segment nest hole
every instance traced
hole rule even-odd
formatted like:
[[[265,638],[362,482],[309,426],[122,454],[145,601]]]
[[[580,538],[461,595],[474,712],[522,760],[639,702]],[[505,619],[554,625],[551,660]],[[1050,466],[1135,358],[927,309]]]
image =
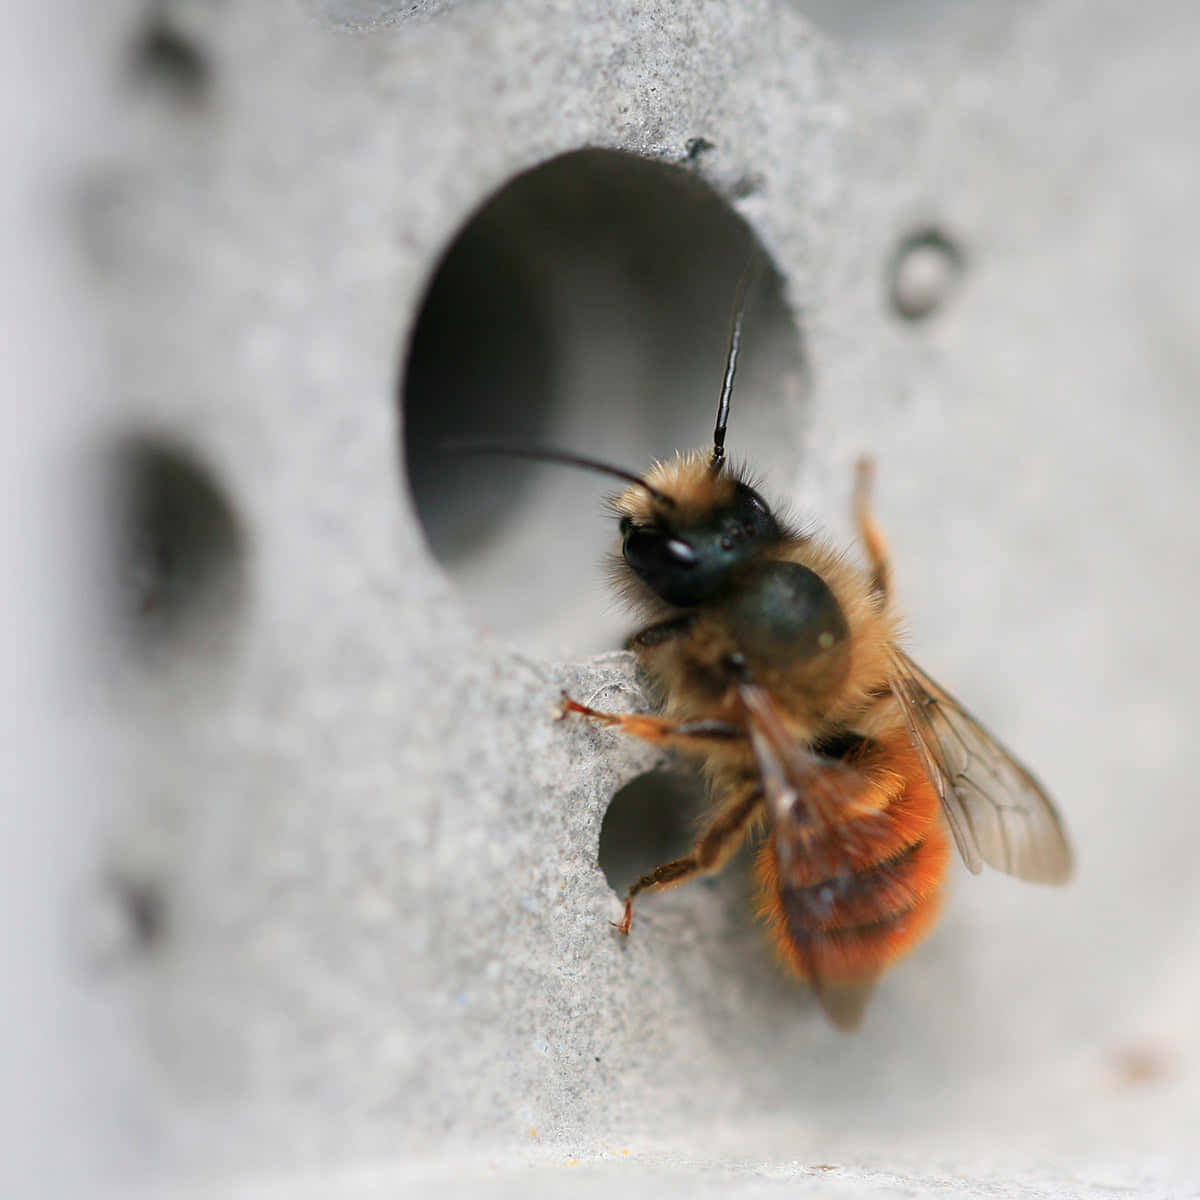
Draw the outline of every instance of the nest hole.
[[[637,472],[677,449],[705,445],[711,435],[738,281],[755,251],[766,264],[747,302],[744,338],[729,435],[731,455],[748,458],[761,471],[795,466],[804,395],[801,343],[769,256],[731,204],[690,170],[621,152],[586,149],[557,158],[513,179],[468,220],[433,271],[407,350],[401,385],[404,472],[428,546],[485,626],[525,650],[556,658],[618,645],[627,625],[610,601],[601,564],[616,535],[602,504],[613,483],[591,474],[524,460],[445,453],[449,441],[491,439],[579,452]]]

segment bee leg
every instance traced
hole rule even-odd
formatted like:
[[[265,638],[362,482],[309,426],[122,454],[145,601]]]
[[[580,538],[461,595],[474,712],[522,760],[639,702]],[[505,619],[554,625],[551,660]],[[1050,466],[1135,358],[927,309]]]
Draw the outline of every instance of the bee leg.
[[[629,638],[626,644],[627,648],[635,651],[653,648],[690,633],[695,624],[696,616],[689,614],[684,616],[672,618],[652,624],[638,631]]]
[[[626,733],[656,745],[675,748],[687,752],[706,754],[719,747],[726,747],[732,742],[745,740],[746,734],[742,726],[729,722],[706,719],[679,721],[648,714],[620,714],[598,711],[576,701],[564,692],[555,715],[560,721],[573,712],[605,725],[619,728]]]
[[[870,564],[873,590],[885,597],[890,590],[891,576],[891,564],[886,539],[873,513],[870,495],[875,473],[874,462],[866,455],[857,460],[856,468],[853,507],[858,531]]]
[[[626,893],[624,913],[622,921],[611,923],[620,932],[627,935],[632,928],[634,898],[644,891],[660,890],[677,885],[696,875],[710,873],[719,869],[739,847],[760,813],[763,797],[761,786],[757,781],[748,781],[744,787],[733,793],[687,855],[656,868],[633,883]]]

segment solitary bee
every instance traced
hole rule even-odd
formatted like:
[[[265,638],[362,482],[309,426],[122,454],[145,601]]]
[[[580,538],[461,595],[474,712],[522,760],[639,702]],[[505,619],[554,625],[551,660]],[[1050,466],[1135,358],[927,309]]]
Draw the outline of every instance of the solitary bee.
[[[691,852],[648,873],[628,888],[619,932],[631,932],[635,898],[719,869],[747,837],[765,831],[755,862],[760,908],[783,964],[808,983],[838,1029],[857,1029],[878,976],[929,933],[937,919],[952,839],[968,868],[978,874],[984,863],[1025,880],[1060,884],[1071,874],[1071,852],[1058,813],[1036,778],[900,648],[886,541],[870,505],[871,464],[858,464],[853,510],[867,566],[859,570],[825,541],[787,526],[725,457],[724,445],[744,310],[744,279],[735,310],[712,447],[657,463],[643,476],[568,453],[517,451],[619,476],[629,487],[611,502],[620,522],[621,552],[613,565],[618,588],[647,623],[627,643],[666,697],[661,714],[602,713],[564,694],[559,716],[577,715],[699,759],[707,779],[712,813]]]

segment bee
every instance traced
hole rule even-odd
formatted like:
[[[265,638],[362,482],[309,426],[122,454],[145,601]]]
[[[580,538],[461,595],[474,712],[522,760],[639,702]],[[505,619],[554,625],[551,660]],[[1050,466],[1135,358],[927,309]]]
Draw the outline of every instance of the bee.
[[[666,700],[660,713],[601,712],[564,693],[558,715],[596,722],[696,759],[707,777],[710,813],[691,851],[637,879],[627,890],[619,933],[629,935],[637,898],[719,870],[747,838],[760,837],[755,866],[759,910],[783,966],[808,983],[825,1013],[843,1032],[858,1028],[878,977],[930,933],[938,917],[953,843],[971,873],[987,865],[1027,881],[1056,884],[1069,878],[1073,859],[1060,817],[1037,778],[901,649],[887,543],[871,508],[872,463],[858,463],[853,505],[865,570],[820,537],[792,528],[725,457],[725,438],[742,329],[746,278],[737,295],[712,448],[679,454],[640,475],[567,452],[508,450],[619,476],[628,487],[610,502],[620,523],[621,549],[613,564],[616,587],[645,622],[627,643]]]

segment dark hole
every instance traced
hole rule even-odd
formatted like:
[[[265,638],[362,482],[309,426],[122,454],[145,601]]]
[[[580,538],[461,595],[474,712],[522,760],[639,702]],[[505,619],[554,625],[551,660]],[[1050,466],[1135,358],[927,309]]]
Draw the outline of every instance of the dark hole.
[[[730,452],[790,481],[804,416],[801,343],[782,295],[781,280],[746,224],[721,196],[688,170],[619,152],[588,150],[565,155],[512,180],[471,218],[437,265],[412,334],[402,381],[404,460],[411,495],[430,548],[485,625],[527,649],[557,655],[613,648],[629,627],[610,599],[601,563],[617,532],[602,508],[613,484],[583,472],[524,461],[442,454],[447,439],[489,437],[579,452],[641,471],[655,457],[707,443],[716,413],[735,288],[756,246],[768,263],[747,303],[744,338],[729,435]]]
[[[146,880],[120,879],[113,881],[125,910],[133,942],[140,949],[149,950],[162,940],[166,926],[166,907],[164,895],[158,886]]]
[[[142,82],[150,86],[160,88],[177,99],[192,102],[199,100],[206,91],[210,81],[210,71],[207,59],[195,45],[171,25],[160,15],[156,15],[147,26],[134,50],[133,65],[134,74]]]
[[[960,246],[939,229],[929,228],[913,233],[903,239],[893,255],[888,268],[888,291],[891,307],[904,319],[914,321],[930,316],[944,305],[958,285],[965,267],[965,256]]]
[[[205,635],[206,646],[211,648],[213,634],[226,634],[241,603],[243,588],[243,538],[233,511],[210,474],[181,449],[152,441],[133,441],[116,451],[110,473],[116,529],[115,588],[118,624],[135,644],[149,652],[186,636]]]
[[[533,479],[527,464],[486,456],[460,457],[442,452],[445,439],[462,432],[536,445],[547,443],[552,405],[552,351],[543,291],[503,230],[496,228],[497,213],[484,213],[467,227],[443,262],[424,301],[407,371],[405,425],[408,475],[428,539],[443,562],[451,565],[468,559],[501,533],[511,510],[519,508]]]
[[[687,852],[695,838],[698,820],[704,808],[705,785],[698,775],[660,769],[646,773],[630,781],[615,794],[605,814],[600,833],[598,860],[609,884],[618,896],[623,896],[628,886],[643,874]]]
[[[80,947],[85,962],[94,969],[105,970],[127,965],[153,952],[164,942],[167,932],[168,917],[166,897],[160,885],[140,873],[128,873],[122,870],[104,874],[95,893],[87,898],[81,922],[82,941]]]

